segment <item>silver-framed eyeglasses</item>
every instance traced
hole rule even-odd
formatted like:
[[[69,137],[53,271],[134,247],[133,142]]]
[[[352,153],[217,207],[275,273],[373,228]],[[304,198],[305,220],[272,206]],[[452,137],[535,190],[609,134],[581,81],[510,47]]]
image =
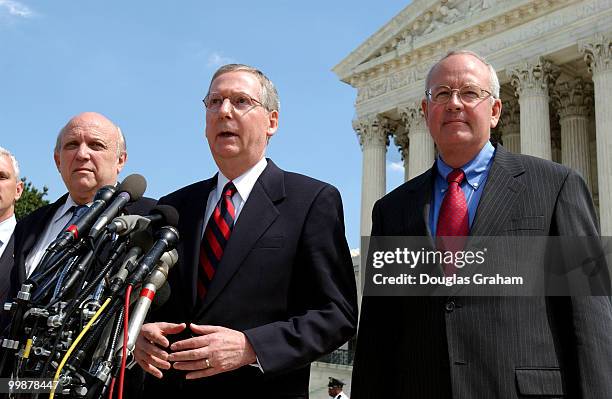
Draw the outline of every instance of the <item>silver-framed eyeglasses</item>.
[[[427,90],[425,93],[429,101],[438,104],[445,104],[451,99],[453,92],[457,92],[460,100],[465,104],[473,104],[492,95],[490,91],[486,90],[475,84],[467,84],[458,89],[454,89],[445,85],[440,85]]]
[[[235,110],[242,114],[257,106],[263,106],[261,102],[247,94],[242,92],[238,92],[230,95],[231,96],[224,96],[218,93],[209,93],[203,100],[205,106],[208,111],[216,113],[220,110],[224,103],[225,99],[229,99],[230,103]]]

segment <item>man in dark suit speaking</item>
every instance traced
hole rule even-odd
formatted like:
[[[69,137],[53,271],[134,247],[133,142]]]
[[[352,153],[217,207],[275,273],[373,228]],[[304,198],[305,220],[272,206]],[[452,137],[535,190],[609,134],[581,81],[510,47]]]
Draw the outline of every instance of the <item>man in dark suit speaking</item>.
[[[157,322],[144,325],[136,345],[135,357],[143,369],[161,380],[148,376],[144,391],[158,395],[169,395],[218,397],[299,398],[308,396],[310,363],[339,346],[354,334],[357,320],[356,287],[350,255],[344,233],[343,213],[340,195],[333,186],[302,175],[283,171],[264,156],[268,141],[277,130],[279,113],[278,97],[272,82],[260,71],[245,65],[230,64],[220,68],[214,75],[204,102],[206,109],[206,138],[219,171],[213,178],[190,185],[160,199],[160,203],[170,204],[179,211],[179,263],[170,275],[171,297],[153,317]]]
[[[543,397],[612,398],[612,310],[610,299],[604,296],[560,297],[481,297],[386,297],[364,296],[353,373],[352,398],[502,398]],[[472,52],[453,52],[432,67],[426,79],[426,96],[422,105],[427,125],[440,153],[432,169],[397,188],[374,204],[371,236],[599,236],[594,208],[584,181],[575,171],[546,160],[509,153],[500,145],[494,146],[489,142],[491,130],[498,122],[502,106],[499,97],[499,84],[494,68]]]

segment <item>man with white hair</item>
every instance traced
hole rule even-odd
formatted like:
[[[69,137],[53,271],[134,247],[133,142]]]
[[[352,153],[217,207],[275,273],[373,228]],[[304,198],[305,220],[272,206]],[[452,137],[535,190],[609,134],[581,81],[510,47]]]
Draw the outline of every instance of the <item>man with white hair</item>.
[[[24,184],[19,178],[19,168],[18,163],[14,156],[7,150],[0,146],[0,301],[5,299],[9,289],[10,273],[13,266],[13,256],[14,242],[13,233],[16,223],[14,212],[16,202],[21,196],[23,190]]]

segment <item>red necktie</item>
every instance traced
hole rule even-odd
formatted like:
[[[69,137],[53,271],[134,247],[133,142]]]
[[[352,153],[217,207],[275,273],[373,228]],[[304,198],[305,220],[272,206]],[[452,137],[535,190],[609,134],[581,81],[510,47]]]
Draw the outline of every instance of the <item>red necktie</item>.
[[[469,233],[469,223],[468,208],[465,196],[460,186],[465,177],[465,175],[462,169],[455,169],[447,175],[448,188],[441,205],[439,215],[436,233],[438,249],[448,251],[456,252],[464,248],[465,240],[454,238],[445,240],[439,237],[466,237]],[[449,275],[454,274],[456,270],[454,264],[444,264],[445,275]]]
[[[204,235],[200,245],[199,266],[197,286],[198,295],[200,299],[204,298],[224,253],[224,249],[230,237],[235,221],[235,209],[231,199],[237,190],[232,181],[225,185],[221,196],[207,224]]]

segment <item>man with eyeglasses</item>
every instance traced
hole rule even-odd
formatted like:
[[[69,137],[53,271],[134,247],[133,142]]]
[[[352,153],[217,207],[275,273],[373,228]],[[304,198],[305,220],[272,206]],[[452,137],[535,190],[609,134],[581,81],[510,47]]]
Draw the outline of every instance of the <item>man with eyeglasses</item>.
[[[352,399],[375,398],[492,398],[503,399],[532,397],[612,398],[612,305],[606,296],[579,297],[445,296],[380,297],[364,296],[352,380]],[[438,156],[432,168],[386,195],[375,204],[372,215],[372,236],[428,236],[439,250],[446,250],[443,237],[498,236],[598,236],[596,215],[587,187],[577,172],[550,161],[509,152],[501,145],[490,144],[490,130],[498,124],[502,108],[499,93],[499,82],[493,67],[477,54],[466,51],[450,52],[431,68],[426,79],[426,92],[422,104],[425,120],[438,150]],[[439,269],[446,277],[457,271],[443,263]],[[534,258],[540,258],[539,248],[534,247]],[[486,274],[487,263],[481,267]]]
[[[278,128],[279,112],[278,96],[273,84],[261,71],[245,65],[231,64],[222,67],[214,74],[204,104],[206,108],[206,137],[219,172],[212,178],[190,185],[162,198],[159,203],[173,205],[179,212],[179,263],[170,274],[171,296],[164,306],[152,314],[153,322],[144,325],[136,344],[135,358],[146,372],[145,393],[156,396],[205,397],[302,398],[308,396],[310,362],[340,346],[355,333],[357,318],[356,288],[350,254],[344,234],[343,213],[340,195],[333,186],[302,175],[283,171],[265,156],[267,144]]]

